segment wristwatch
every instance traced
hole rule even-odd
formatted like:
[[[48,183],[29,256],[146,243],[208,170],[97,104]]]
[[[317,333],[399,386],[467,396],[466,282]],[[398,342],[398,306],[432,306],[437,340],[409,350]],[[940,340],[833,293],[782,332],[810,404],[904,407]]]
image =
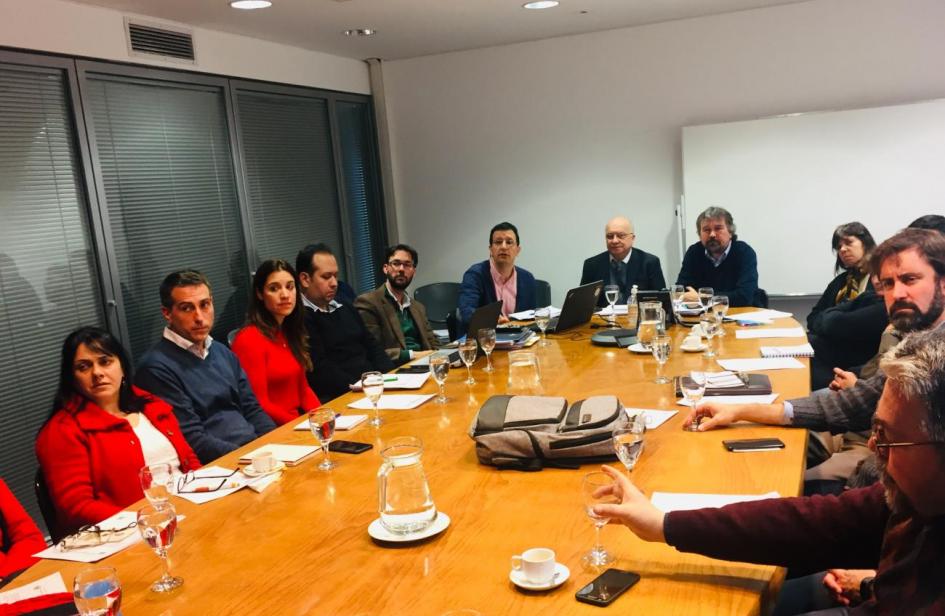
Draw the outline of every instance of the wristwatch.
[[[862,580],[860,586],[860,597],[863,602],[870,600],[873,596],[873,589],[875,577],[867,577]]]

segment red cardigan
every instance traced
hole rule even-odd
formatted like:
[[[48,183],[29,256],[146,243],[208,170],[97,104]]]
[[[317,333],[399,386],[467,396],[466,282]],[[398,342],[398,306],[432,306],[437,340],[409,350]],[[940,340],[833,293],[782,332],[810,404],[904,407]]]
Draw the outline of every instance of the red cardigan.
[[[299,417],[300,413],[319,407],[320,402],[309,386],[303,369],[289,348],[281,332],[277,333],[276,340],[268,339],[255,325],[250,325],[240,330],[232,344],[232,351],[237,355],[255,394],[262,408],[279,426]]]
[[[100,522],[144,497],[138,474],[145,463],[140,443],[129,422],[106,412],[94,403],[83,398],[71,401],[66,408],[57,411],[41,430],[37,438],[36,451],[56,512],[60,530],[66,533],[74,531],[82,525]],[[199,460],[185,440],[170,405],[139,388],[133,388],[136,393],[148,398],[143,412],[157,430],[167,437],[179,456],[182,471],[194,470],[200,466]]]
[[[7,486],[4,481],[0,478],[0,515],[2,519],[0,523],[0,582],[10,574],[28,567],[39,560],[31,555],[46,548],[46,543],[40,530]]]

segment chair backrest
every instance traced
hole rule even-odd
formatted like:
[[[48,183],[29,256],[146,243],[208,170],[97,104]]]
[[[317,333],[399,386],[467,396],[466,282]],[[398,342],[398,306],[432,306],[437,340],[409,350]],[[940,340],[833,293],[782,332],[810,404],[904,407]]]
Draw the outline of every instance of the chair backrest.
[[[767,308],[769,307],[769,297],[767,293],[764,289],[758,288],[755,293],[754,302],[753,302],[756,307]]]
[[[43,473],[41,468],[38,468],[34,477],[34,491],[39,507],[42,516],[53,543],[57,543],[64,537],[58,526],[56,511],[48,490]]]
[[[551,290],[549,282],[536,279],[536,307],[545,307],[551,305]]]
[[[453,282],[438,282],[418,287],[414,292],[414,298],[425,306],[428,319],[432,328],[437,329],[447,329],[447,315],[454,314],[457,307],[461,284]]]
[[[235,338],[237,334],[241,328],[238,327],[228,332],[227,337],[227,345],[231,347]]]

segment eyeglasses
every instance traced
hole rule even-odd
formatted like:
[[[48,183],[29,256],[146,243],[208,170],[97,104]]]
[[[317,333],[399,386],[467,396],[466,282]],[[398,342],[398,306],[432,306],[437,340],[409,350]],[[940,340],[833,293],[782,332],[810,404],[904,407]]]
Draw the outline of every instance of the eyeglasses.
[[[490,243],[494,246],[500,247],[501,246],[515,246],[517,242],[513,239],[495,239]]]
[[[227,486],[226,480],[237,473],[239,469],[226,474],[209,475],[205,474],[195,475],[194,471],[190,471],[179,477],[177,487],[177,494],[197,493],[214,492],[222,489]],[[201,483],[201,485],[191,485],[198,480],[219,480],[219,482],[211,481],[207,484]]]
[[[57,549],[61,551],[65,551],[87,547],[92,547],[101,545],[107,543],[118,542],[128,537],[138,524],[132,521],[128,526],[120,528],[102,528],[97,525],[88,525],[81,527],[74,533],[65,537],[57,543]]]
[[[879,427],[874,427],[870,437],[869,443],[875,451],[877,456],[885,460],[889,457],[889,448],[899,448],[919,446],[938,445],[945,445],[945,441],[939,440],[911,442],[886,442],[883,430]]]
[[[611,240],[615,239],[624,240],[630,237],[635,237],[635,235],[631,233],[632,234],[624,233],[608,233],[604,236],[606,240]]]
[[[395,269],[401,268],[406,269],[413,269],[415,266],[414,262],[406,261],[393,260],[387,263],[389,266]]]

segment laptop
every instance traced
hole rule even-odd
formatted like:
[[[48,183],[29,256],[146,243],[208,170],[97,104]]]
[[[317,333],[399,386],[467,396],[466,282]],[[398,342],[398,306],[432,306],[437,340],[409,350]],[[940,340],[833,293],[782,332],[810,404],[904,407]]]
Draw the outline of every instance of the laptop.
[[[571,289],[567,293],[559,316],[551,320],[547,332],[558,333],[590,321],[596,308],[597,301],[603,286],[603,281],[597,281]]]
[[[500,300],[477,308],[471,316],[467,330],[467,336],[476,340],[479,329],[490,328],[495,329],[498,323],[499,318],[503,302]]]

